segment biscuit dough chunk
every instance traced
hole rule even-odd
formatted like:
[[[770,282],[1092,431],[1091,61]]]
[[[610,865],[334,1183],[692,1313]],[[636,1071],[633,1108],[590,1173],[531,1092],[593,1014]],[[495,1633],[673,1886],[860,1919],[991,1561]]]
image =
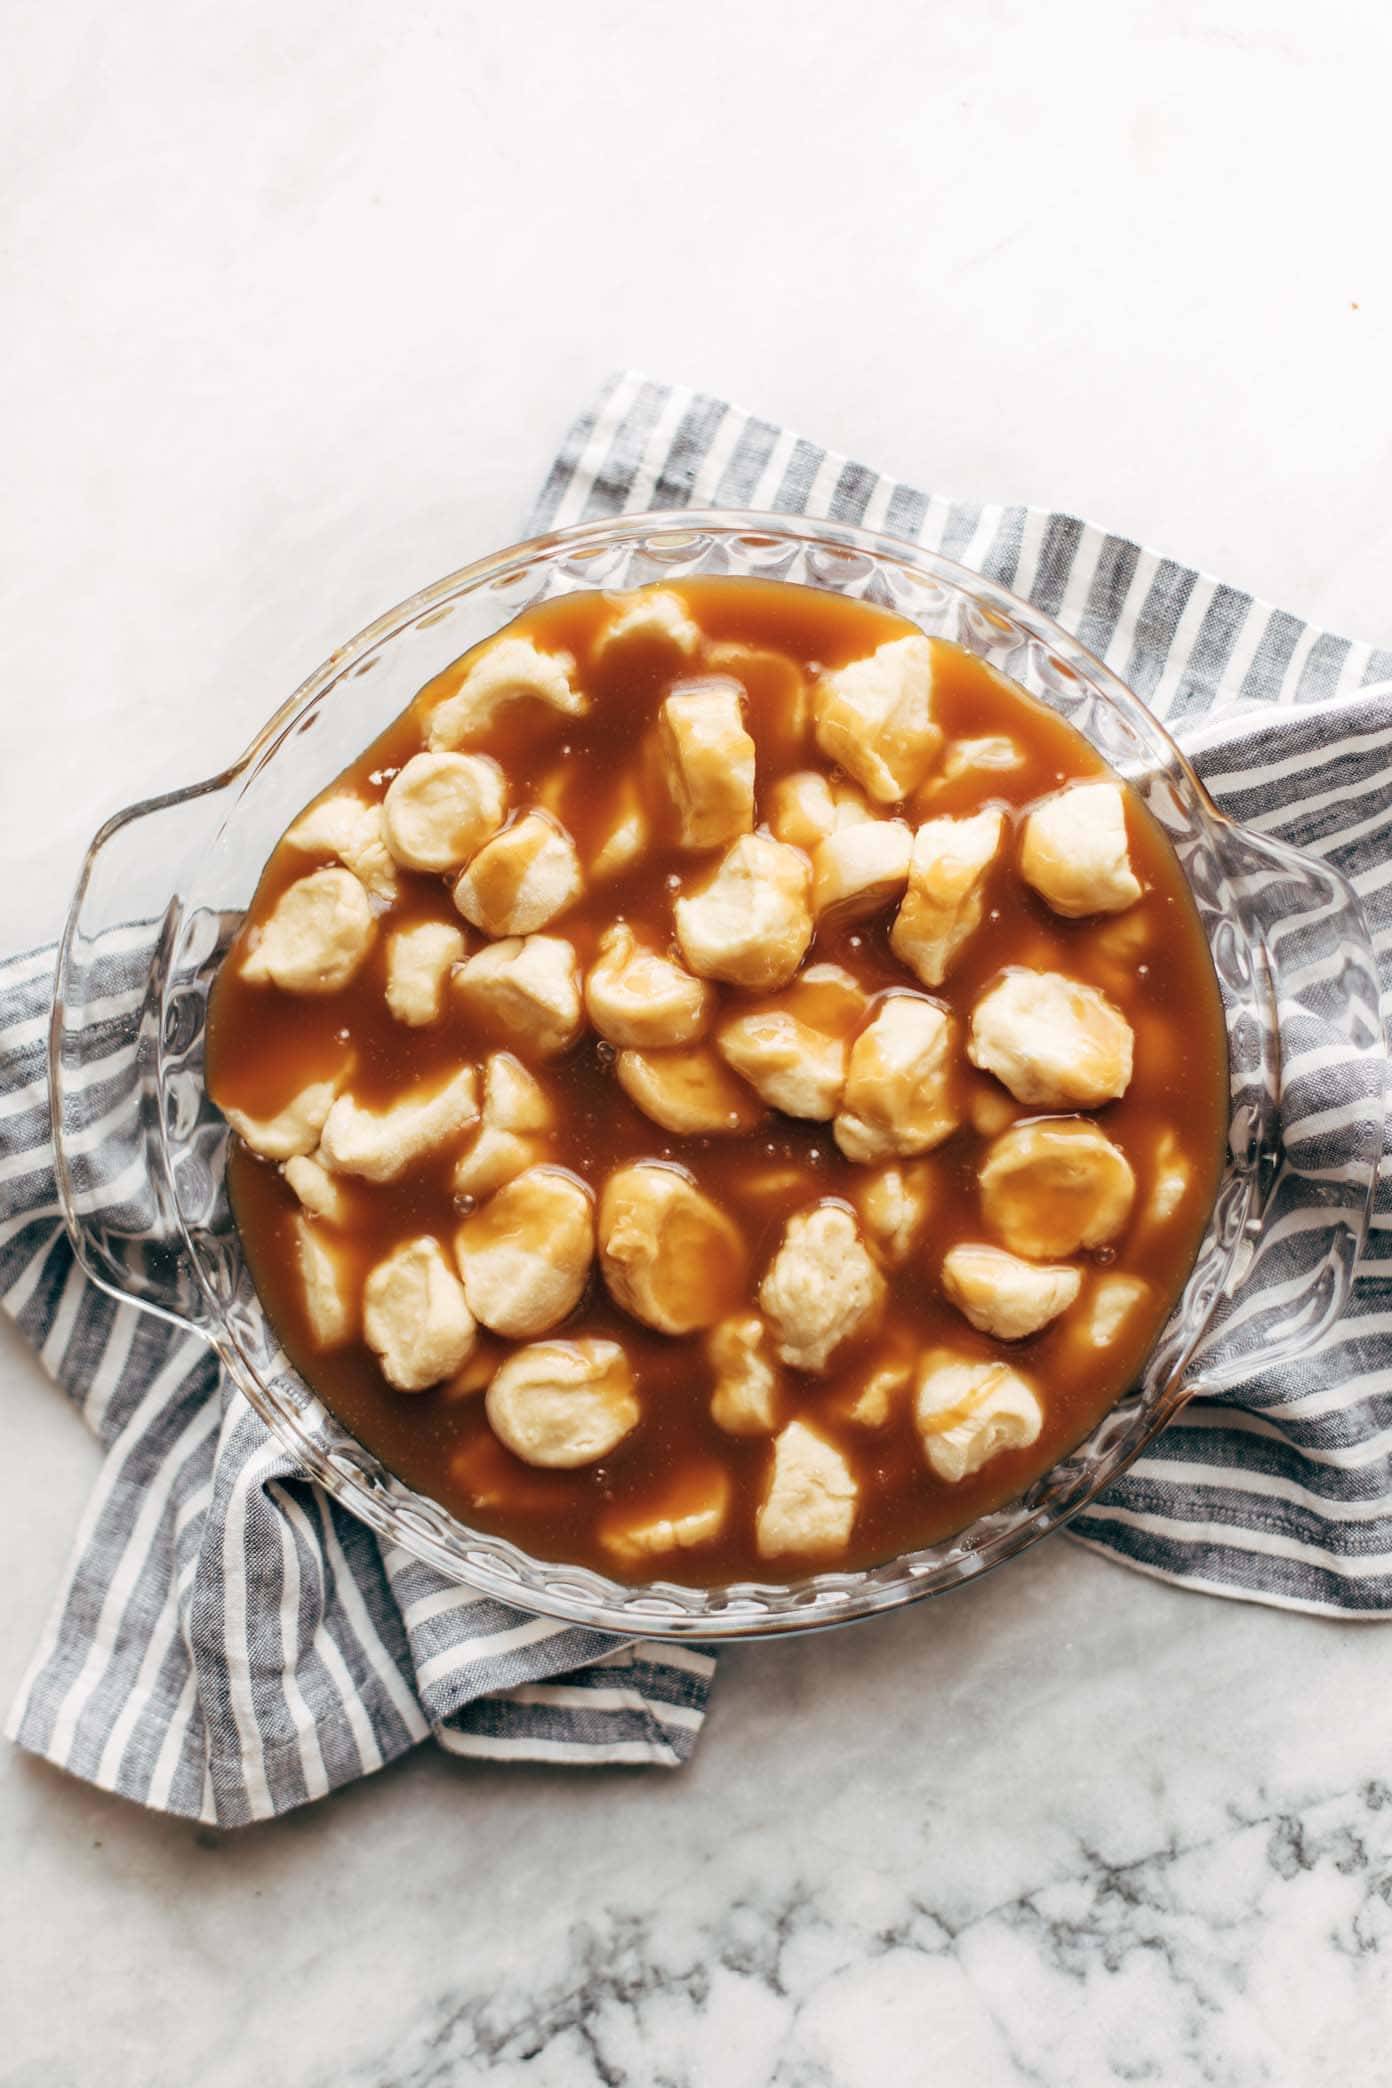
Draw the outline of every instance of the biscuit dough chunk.
[[[458,870],[500,829],[507,809],[506,781],[497,763],[484,756],[441,751],[415,754],[404,765],[388,787],[382,807],[387,845],[396,861],[407,868],[428,874]]]
[[[587,867],[590,883],[605,883],[621,875],[643,856],[651,842],[651,823],[639,790],[632,776],[626,775],[615,798],[605,835]]]
[[[773,1434],[777,1424],[780,1382],[778,1369],[772,1357],[769,1329],[757,1313],[745,1312],[723,1319],[706,1337],[706,1353],[716,1375],[710,1407],[712,1420],[726,1433],[738,1436]]]
[[[848,827],[874,819],[860,791],[845,782],[832,783],[818,770],[799,770],[777,779],[768,794],[768,824],[776,839],[812,854],[818,843]]]
[[[578,1179],[556,1167],[543,1165],[527,1169],[502,1187],[458,1225],[454,1248],[470,1310],[482,1325],[507,1338],[523,1339],[550,1332],[573,1311],[583,1294],[594,1254],[594,1214],[591,1193]]]
[[[991,1144],[980,1171],[981,1207],[986,1222],[1012,1252],[1035,1258],[1068,1255],[1105,1246],[1117,1237],[1129,1218],[1135,1193],[1135,1178],[1127,1157],[1095,1124],[1078,1117],[1027,1121],[1014,1125]]]
[[[1085,1339],[1094,1348],[1107,1348],[1120,1336],[1126,1323],[1141,1306],[1149,1302],[1152,1294],[1150,1285],[1142,1279],[1122,1274],[1100,1274],[1092,1282],[1083,1324]]]
[[[811,867],[804,853],[759,833],[741,836],[726,853],[715,874],[698,893],[678,899],[674,908],[676,935],[690,971],[752,989],[774,990],[792,979],[812,937]]]
[[[442,1086],[413,1090],[383,1111],[370,1111],[349,1095],[341,1095],[330,1110],[321,1134],[319,1157],[334,1172],[353,1175],[374,1183],[396,1182],[414,1166],[461,1135],[478,1117],[477,1076],[473,1067],[463,1067]]]
[[[284,1161],[315,1151],[324,1125],[346,1074],[309,1084],[271,1118],[258,1118],[231,1106],[222,1111],[228,1122],[250,1149],[269,1160]]]
[[[859,1488],[841,1451],[799,1419],[790,1423],[775,1440],[771,1483],[756,1518],[756,1542],[761,1558],[775,1558],[793,1554],[828,1556],[843,1552],[848,1544],[856,1514]]]
[[[294,1155],[283,1164],[282,1172],[286,1181],[307,1214],[321,1218],[328,1224],[341,1228],[348,1223],[351,1212],[351,1200],[343,1182],[333,1175],[312,1155]]]
[[[953,1247],[944,1258],[941,1275],[944,1292],[970,1323],[980,1331],[1003,1340],[1020,1340],[1038,1333],[1075,1302],[1082,1284],[1079,1271],[1066,1265],[1039,1266],[988,1244],[964,1243]]]
[[[301,1213],[296,1215],[293,1235],[305,1314],[312,1342],[317,1349],[325,1351],[344,1346],[355,1334],[358,1316],[358,1302],[351,1263],[342,1245],[330,1241],[313,1219]]]
[[[678,684],[663,701],[658,719],[667,785],[679,818],[681,845],[693,851],[720,847],[753,830],[756,749],[743,721],[741,684],[728,677],[709,677]]]
[[[485,1409],[491,1429],[505,1447],[529,1465],[570,1470],[599,1461],[616,1447],[640,1421],[640,1408],[629,1363],[620,1345],[610,1340],[582,1337],[534,1342],[511,1355],[496,1372],[485,1394]]]
[[[891,930],[891,946],[896,954],[927,987],[940,987],[958,953],[979,927],[983,915],[988,874],[1000,850],[1005,822],[1000,810],[990,809],[966,818],[944,817],[924,822],[914,836],[907,891]]]
[[[1140,898],[1142,889],[1131,865],[1122,785],[1101,780],[1071,784],[1033,809],[1024,822],[1019,855],[1020,874],[1057,913],[1069,918],[1122,912]]]
[[[371,948],[376,932],[375,918],[364,884],[346,867],[324,867],[291,884],[280,896],[241,966],[242,978],[255,983],[269,982],[290,993],[325,994],[339,991],[357,975]]]
[[[464,959],[466,946],[463,932],[447,923],[425,920],[393,931],[388,937],[386,953],[386,1001],[392,1016],[409,1027],[424,1027],[438,1020],[442,1012],[445,983],[453,967]]]
[[[698,1046],[651,1052],[628,1050],[620,1052],[614,1066],[618,1082],[635,1106],[666,1131],[685,1136],[732,1136],[752,1129],[763,1119],[763,1109],[710,1046]]]
[[[812,852],[814,909],[818,917],[835,906],[848,915],[874,912],[888,905],[906,887],[914,839],[907,824],[900,820],[868,819],[842,826],[816,844]]]
[[[1181,1207],[1192,1179],[1191,1168],[1171,1128],[1165,1127],[1156,1144],[1152,1161],[1153,1173],[1150,1193],[1146,1206],[1146,1216],[1149,1222],[1159,1224],[1168,1222]]]
[[[480,848],[454,885],[454,902],[466,919],[491,937],[527,936],[546,926],[575,901],[583,888],[583,879],[573,840],[567,830],[549,814],[532,810]]]
[[[943,734],[932,718],[933,659],[930,641],[919,634],[885,642],[872,655],[822,675],[812,691],[817,744],[879,803],[898,803],[924,780],[941,744]]]
[[[596,642],[596,655],[601,658],[615,648],[633,640],[664,643],[688,658],[700,649],[703,633],[689,613],[681,597],[671,590],[658,588],[637,590],[609,597],[616,612],[602,630]]]
[[[921,1358],[914,1402],[914,1417],[928,1463],[938,1478],[954,1484],[974,1473],[1001,1451],[1029,1446],[1038,1438],[1043,1424],[1043,1410],[1029,1381],[1004,1363],[963,1358],[946,1349],[935,1349]]]
[[[495,1052],[485,1062],[481,1120],[476,1136],[456,1164],[451,1185],[455,1194],[480,1199],[547,1157],[547,1134],[554,1128],[554,1111],[541,1085],[511,1053]]]
[[[575,660],[566,652],[543,653],[530,639],[505,635],[490,645],[473,662],[456,692],[436,706],[428,721],[427,736],[430,749],[453,751],[485,733],[500,707],[529,697],[569,717],[584,716],[589,703],[574,684]]]
[[[954,1132],[960,1119],[953,1092],[954,1022],[935,1002],[907,993],[892,993],[852,1046],[841,1112],[835,1120],[834,1137],[844,1156],[861,1163],[926,1153]]]
[[[1023,765],[1025,757],[1016,742],[1005,734],[993,734],[953,741],[947,748],[943,762],[943,776],[950,781],[975,771],[1006,773]]]
[[[1133,1061],[1133,1032],[1125,1017],[1100,990],[1056,972],[1017,968],[1006,971],[975,1004],[969,1020],[968,1055],[977,1067],[994,1075],[1022,1103],[1043,1108],[1093,1107],[1123,1096],[1130,1081]]]
[[[374,898],[390,903],[398,894],[396,867],[387,844],[383,806],[368,803],[349,792],[336,792],[312,806],[293,824],[286,836],[287,844],[311,855],[333,857],[353,872]]]
[[[452,1375],[466,1360],[474,1346],[477,1330],[462,1287],[438,1241],[427,1234],[404,1243],[371,1269],[364,1288],[363,1332],[389,1383],[403,1392],[422,1391]]]
[[[597,956],[585,980],[585,1004],[591,1022],[600,1035],[615,1046],[648,1049],[688,1044],[700,1038],[708,1028],[716,997],[710,984],[698,979],[669,957],[640,945],[627,924],[619,921],[600,937]]]
[[[717,1539],[727,1523],[731,1490],[728,1475],[717,1467],[684,1484],[679,1499],[665,1512],[625,1510],[604,1519],[599,1526],[600,1543],[624,1566],[632,1571],[648,1560],[696,1549]]]
[[[758,1303],[772,1326],[779,1358],[797,1370],[817,1374],[825,1371],[832,1356],[853,1341],[873,1331],[882,1317],[886,1293],[885,1281],[862,1241],[853,1212],[837,1202],[825,1201],[789,1220],[779,1247],[758,1291]]]
[[[717,1050],[768,1106],[790,1115],[816,1121],[832,1119],[839,1106],[846,1078],[847,1048],[844,1040],[816,1030],[786,1010],[770,1009],[738,1017],[724,1024],[715,1039]]]
[[[841,1405],[845,1418],[857,1427],[874,1430],[885,1427],[889,1422],[913,1375],[913,1361],[901,1355],[875,1362],[859,1379]]]
[[[905,1165],[896,1163],[881,1166],[864,1175],[856,1184],[851,1194],[869,1245],[882,1263],[891,1268],[905,1267],[922,1243],[933,1201],[934,1185],[931,1162]]]
[[[546,1058],[565,1050],[579,1038],[583,1022],[578,966],[573,946],[567,940],[538,934],[491,943],[467,960],[455,975],[455,990],[462,1003],[506,1034],[510,1040]]]
[[[685,1172],[665,1163],[642,1161],[618,1170],[606,1183],[599,1202],[599,1246],[603,1277],[615,1302],[635,1318],[663,1333],[683,1336],[712,1325],[728,1313],[742,1295],[747,1265],[743,1239],[731,1219],[704,1195]]]

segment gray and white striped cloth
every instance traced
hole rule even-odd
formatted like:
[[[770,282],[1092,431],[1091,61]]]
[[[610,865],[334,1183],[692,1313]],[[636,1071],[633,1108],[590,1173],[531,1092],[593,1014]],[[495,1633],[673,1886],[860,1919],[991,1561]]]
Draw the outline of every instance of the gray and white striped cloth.
[[[378,1540],[301,1478],[198,1341],[103,1295],[77,1274],[57,1213],[43,1060],[54,953],[42,950],[0,966],[0,1300],[107,1450],[56,1606],[9,1718],[10,1737],[77,1775],[159,1809],[228,1826],[272,1816],[372,1770],[431,1734],[450,1752],[493,1759],[680,1764],[699,1732],[714,1663],[696,1648],[628,1644],[523,1615],[451,1584]],[[623,374],[569,432],[531,519],[537,529],[607,513],[702,503],[760,507],[860,521],[939,547],[1038,603],[1106,659],[1186,738],[1215,794],[1239,818],[1327,858],[1356,882],[1385,960],[1392,961],[1392,654],[1331,636],[1173,562],[1065,516],[928,497],[713,398]],[[1216,1592],[1342,1615],[1392,1612],[1392,1207],[1384,1199],[1350,1314],[1311,1358],[1244,1384],[1240,1397],[1194,1406],[1072,1530],[1149,1572]],[[113,1022],[138,988],[139,952],[109,982]]]

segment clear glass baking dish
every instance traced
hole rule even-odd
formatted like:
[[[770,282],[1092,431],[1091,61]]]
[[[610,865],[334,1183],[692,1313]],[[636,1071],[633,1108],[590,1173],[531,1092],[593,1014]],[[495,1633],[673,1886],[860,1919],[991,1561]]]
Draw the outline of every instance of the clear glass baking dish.
[[[1365,1237],[1381,1145],[1385,1061],[1375,964],[1355,894],[1330,867],[1225,819],[1167,733],[1119,680],[1043,614],[950,561],[892,538],[825,523],[730,511],[683,512],[589,523],[504,550],[451,575],[380,618],[310,676],[224,774],[117,814],[97,834],[83,867],[60,948],[49,1061],[59,1198],[82,1267],[104,1289],[196,1332],[303,1470],[379,1534],[453,1578],[535,1612],[621,1634],[711,1640],[779,1633],[862,1617],[959,1585],[1038,1541],[1094,1498],[1195,1394],[1209,1394],[1310,1345],[1341,1311]],[[1195,1268],[1137,1384],[1074,1451],[1013,1501],[943,1542],[864,1571],[697,1590],[662,1582],[637,1587],[537,1557],[461,1523],[395,1478],[326,1411],[279,1350],[246,1271],[223,1183],[227,1130],[204,1092],[203,1051],[208,992],[218,964],[272,848],[292,816],[440,669],[531,605],[554,595],[700,574],[760,576],[870,598],[979,655],[1072,722],[1139,791],[1172,840],[1199,908],[1227,1009],[1232,1101],[1227,1164]],[[1282,1073],[1292,1051],[1318,1053],[1332,1092],[1316,1137],[1290,1149],[1282,1135]]]

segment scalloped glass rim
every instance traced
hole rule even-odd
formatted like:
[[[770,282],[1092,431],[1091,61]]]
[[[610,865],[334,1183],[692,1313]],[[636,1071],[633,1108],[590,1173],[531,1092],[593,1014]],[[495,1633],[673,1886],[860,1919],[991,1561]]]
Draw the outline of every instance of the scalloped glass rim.
[[[661,1581],[633,1587],[579,1567],[535,1557],[504,1539],[470,1528],[394,1477],[332,1417],[281,1356],[273,1373],[253,1360],[246,1311],[232,1308],[176,1193],[171,1201],[212,1324],[204,1327],[226,1370],[267,1425],[307,1472],[380,1536],[454,1579],[536,1614],[621,1635],[718,1642],[849,1622],[964,1583],[1021,1552],[1089,1504],[1164,1427],[1192,1391],[1183,1373],[1218,1301],[1229,1293],[1260,1206],[1256,1136],[1232,1155],[1200,1258],[1139,1385],[1115,1405],[1081,1444],[1018,1497],[947,1540],[858,1572],[817,1572],[792,1583],[752,1581],[704,1590]],[[392,637],[444,621],[458,599],[485,589],[498,595],[498,627],[512,618],[529,577],[544,569],[562,590],[623,585],[711,568],[785,580],[870,596],[935,630],[955,616],[954,636],[980,653],[1025,648],[1029,672],[1014,677],[1059,709],[1087,702],[1117,730],[1087,733],[1110,759],[1160,790],[1162,824],[1212,849],[1229,825],[1168,733],[1115,675],[1044,614],[953,561],[895,537],[846,525],[744,511],[688,510],[602,519],[520,543],[465,566],[375,620],[305,681],[222,774],[165,803],[250,782],[345,680],[369,673]],[[162,1009],[179,938],[177,917],[162,942],[155,988]],[[1251,976],[1244,951],[1237,951],[1239,976]]]

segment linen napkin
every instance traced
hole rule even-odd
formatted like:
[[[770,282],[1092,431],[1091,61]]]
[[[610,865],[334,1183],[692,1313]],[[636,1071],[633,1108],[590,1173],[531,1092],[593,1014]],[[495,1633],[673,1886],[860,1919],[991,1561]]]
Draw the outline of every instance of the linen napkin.
[[[76,1775],[158,1809],[227,1826],[272,1816],[369,1772],[429,1736],[451,1752],[499,1760],[680,1765],[702,1724],[714,1662],[697,1648],[631,1644],[528,1616],[451,1583],[379,1540],[298,1473],[200,1342],[105,1296],[77,1272],[57,1213],[43,1061],[54,953],[43,949],[0,966],[0,1301],[106,1448],[106,1461],[52,1614],[8,1722],[10,1737]],[[609,513],[699,504],[759,507],[865,523],[940,549],[1035,601],[1109,662],[1178,732],[1219,800],[1239,818],[1329,859],[1361,891],[1383,963],[1392,961],[1392,652],[1338,638],[1167,559],[1062,514],[930,497],[715,398],[624,372],[567,433],[528,525],[537,530]],[[1312,1356],[1244,1383],[1240,1396],[1195,1404],[1071,1529],[1080,1540],[1159,1576],[1214,1592],[1327,1613],[1369,1617],[1392,1612],[1392,1208],[1385,1193],[1350,1311]],[[1323,1072],[1316,1049],[1285,1097],[1319,1118]],[[144,970],[137,952],[107,981],[113,1016]],[[101,1093],[93,1093],[91,1138],[101,1139]]]

